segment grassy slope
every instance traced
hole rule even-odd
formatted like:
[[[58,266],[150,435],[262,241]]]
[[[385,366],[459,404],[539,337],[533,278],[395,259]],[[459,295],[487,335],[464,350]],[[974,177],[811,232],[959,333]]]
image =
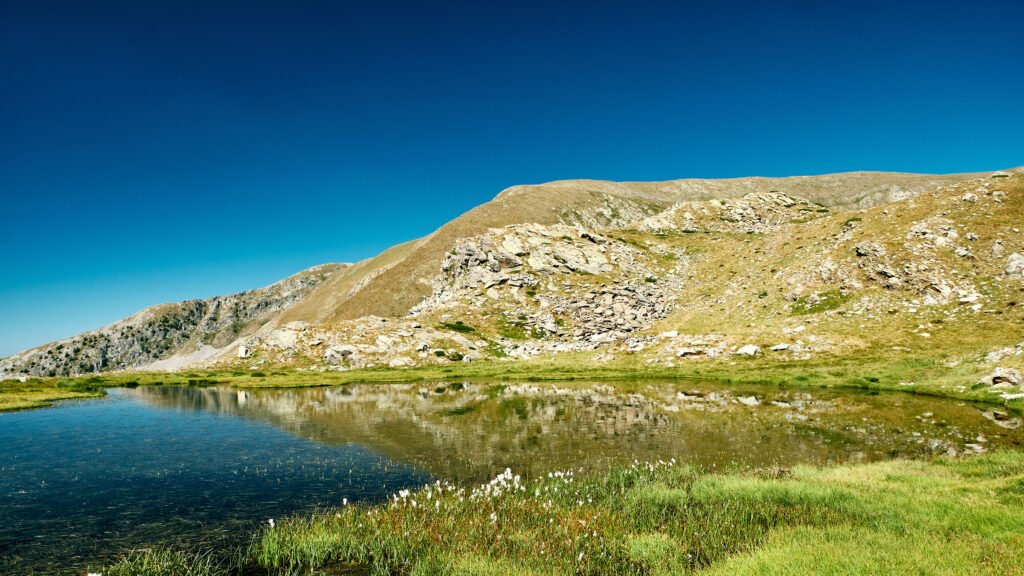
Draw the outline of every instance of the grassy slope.
[[[632,466],[597,478],[550,477],[519,479],[511,475],[470,491],[441,483],[374,507],[348,506],[286,521],[261,531],[246,554],[245,564],[264,567],[270,575],[362,563],[376,573],[494,575],[609,574],[656,575],[700,571],[710,574],[817,574],[828,575],[921,574],[1008,575],[1024,573],[1024,453],[997,453],[971,458],[925,462],[893,461],[866,465],[712,474],[671,463]],[[103,573],[118,576],[223,574],[200,557],[193,570],[160,569],[157,562],[192,564],[190,556],[162,551],[130,555]]]
[[[525,222],[552,224],[562,221],[575,224],[581,214],[614,213],[605,204],[609,199],[647,211],[666,207],[675,202],[716,198],[737,198],[747,193],[783,190],[827,206],[850,209],[876,205],[889,199],[894,186],[913,193],[975,177],[982,174],[931,175],[863,172],[782,178],[689,179],[659,182],[613,182],[589,180],[560,181],[537,185],[512,187],[504,191],[493,200],[477,207],[446,224],[428,236],[399,246],[363,263],[358,273],[373,276],[359,292],[339,298],[336,288],[326,285],[318,289],[302,304],[286,315],[286,320],[322,321],[333,322],[369,315],[391,316],[404,314],[430,292],[429,280],[435,275],[443,258],[457,239],[482,234],[490,228]],[[610,222],[619,227],[624,222]]]

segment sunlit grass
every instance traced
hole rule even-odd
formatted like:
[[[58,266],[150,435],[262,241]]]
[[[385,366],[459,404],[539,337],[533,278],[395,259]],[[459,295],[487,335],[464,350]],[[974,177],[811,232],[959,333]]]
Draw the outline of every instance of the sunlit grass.
[[[235,559],[220,557],[211,552],[201,552],[181,551],[163,548],[132,550],[122,555],[116,562],[101,572],[102,576],[224,576],[237,573],[241,564]]]
[[[265,530],[254,542],[250,555],[259,565],[273,569],[312,568],[351,563],[365,564],[375,573],[534,574],[674,574],[706,570],[723,574],[1011,574],[1016,573],[1024,546],[1024,454],[1000,453],[958,461],[941,460],[934,463],[896,462],[825,469],[798,468],[793,474],[716,475],[675,464],[638,465],[590,480],[561,475],[526,482],[506,473],[494,483],[468,491],[444,485],[399,495],[384,506],[350,507],[287,521]]]
[[[98,377],[90,378],[60,379],[34,379],[23,382],[15,380],[8,380],[0,382],[0,411],[19,410],[44,407],[58,401],[63,400],[103,396],[106,380]]]
[[[508,470],[490,482],[469,489],[441,482],[413,491],[401,491],[379,506],[348,505],[268,525],[254,537],[244,560],[218,560],[210,555],[157,550],[130,553],[102,573],[108,576],[196,576],[238,574],[286,575],[332,573],[355,569],[375,574],[540,575],[576,574],[653,575],[689,573],[867,575],[884,574],[1021,575],[1024,552],[1024,452],[1000,452],[983,456],[927,462],[896,461],[850,466],[712,474],[673,462],[637,464],[594,478],[581,478],[568,471],[525,480]]]

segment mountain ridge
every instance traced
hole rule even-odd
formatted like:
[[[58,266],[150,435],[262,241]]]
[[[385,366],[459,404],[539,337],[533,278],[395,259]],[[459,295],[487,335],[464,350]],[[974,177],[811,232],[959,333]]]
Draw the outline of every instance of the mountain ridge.
[[[405,318],[438,294],[438,274],[461,242],[520,225],[537,225],[540,237],[557,227],[563,237],[575,229],[613,236],[603,240],[605,248],[640,262],[633,271],[655,274],[660,256],[645,247],[630,253],[628,237],[633,229],[653,231],[651,222],[668,223],[688,206],[714,214],[715,221],[702,224],[705,233],[724,235],[719,240],[728,242],[739,229],[727,220],[750,216],[755,219],[742,233],[771,236],[779,226],[768,222],[777,216],[782,224],[798,221],[815,211],[853,213],[912,199],[927,192],[1002,173],[1015,180],[1020,168],[1001,172],[931,175],[863,171],[811,176],[671,180],[659,182],[614,182],[595,180],[564,180],[535,185],[512,186],[502,191],[490,201],[473,208],[424,237],[396,245],[378,255],[353,264],[332,264],[315,267],[265,288],[222,297],[158,305],[101,328],[71,338],[39,346],[0,360],[0,376],[70,375],[122,369],[171,369],[231,360],[239,349],[293,327],[322,326],[327,331],[344,328],[365,319]],[[303,277],[299,291],[266,295],[240,316],[225,324],[216,313],[210,323],[211,308]],[[101,340],[117,329],[147,323],[147,314],[156,318],[177,317],[178,331],[146,328],[144,338],[130,332],[118,336],[133,344],[124,346]],[[572,241],[565,246],[544,248],[559,258],[562,250],[590,250],[589,241]],[[93,351],[84,355],[76,352],[74,360],[41,362],[45,356],[66,355],[68,346]],[[785,204],[783,212],[799,205],[800,214],[784,214],[775,209]],[[650,244],[652,237],[635,237],[633,242]],[[517,241],[536,241],[531,231]],[[554,245],[563,241],[549,236],[544,242]],[[572,274],[589,272],[569,269]]]

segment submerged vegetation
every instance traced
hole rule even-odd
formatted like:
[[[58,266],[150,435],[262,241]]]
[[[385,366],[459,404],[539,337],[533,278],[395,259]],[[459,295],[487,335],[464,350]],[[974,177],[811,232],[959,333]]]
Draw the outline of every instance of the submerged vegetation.
[[[184,556],[166,551],[135,552],[105,571],[104,575],[315,574],[352,568],[376,574],[624,574],[649,575],[699,572],[709,574],[1022,574],[1020,559],[1024,551],[1024,453],[1000,452],[976,457],[925,462],[902,461],[824,468],[767,469],[741,473],[711,473],[673,462],[639,463],[593,478],[578,477],[569,470],[526,480],[507,470],[484,485],[468,488],[438,482],[415,491],[402,491],[376,506],[350,505],[268,525],[254,537],[242,560],[217,566],[209,556],[197,555],[195,570],[178,563]]]

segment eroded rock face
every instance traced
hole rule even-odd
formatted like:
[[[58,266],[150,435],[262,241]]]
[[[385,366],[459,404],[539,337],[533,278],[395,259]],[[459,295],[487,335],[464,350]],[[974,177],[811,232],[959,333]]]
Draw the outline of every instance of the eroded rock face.
[[[462,307],[496,307],[525,332],[549,335],[551,340],[543,343],[509,343],[508,350],[513,357],[530,357],[543,349],[557,351],[589,349],[601,343],[617,340],[665,316],[670,308],[669,300],[680,282],[674,274],[660,274],[651,263],[652,255],[622,240],[577,227],[562,225],[545,226],[529,224],[495,229],[484,235],[459,240],[444,261],[441,272],[433,282],[433,295],[411,311],[414,317]]]
[[[968,249],[955,243],[961,237],[949,220],[942,218],[931,218],[914,224],[907,234],[902,254],[894,254],[881,243],[874,241],[862,241],[853,246],[857,265],[869,280],[891,290],[909,290],[923,297],[923,304],[930,305],[948,302],[955,296],[961,297],[975,292],[974,287],[966,283],[956,281],[935,254],[935,250],[948,250],[965,259],[974,257]],[[827,279],[830,283],[839,284],[846,288],[852,287],[850,283]]]
[[[195,351],[226,348],[244,332],[263,324],[275,314],[296,303],[343,265],[332,264],[314,267],[267,287],[231,295],[155,306],[102,328],[75,337],[32,349],[0,361],[0,374],[20,374],[34,376],[66,376],[143,367],[181,355],[192,357]],[[208,353],[199,357],[209,357]]]
[[[643,281],[634,281],[590,290],[582,294],[582,298],[572,297],[551,298],[551,312],[569,315],[575,327],[572,333],[573,339],[596,343],[609,342],[623,337],[628,333],[639,330],[665,315],[670,310],[669,297],[661,288]]]
[[[777,231],[784,225],[796,222],[804,222],[830,212],[826,208],[808,201],[779,192],[750,193],[737,200],[714,200],[707,202],[688,202],[677,204],[665,211],[642,221],[639,226],[641,230],[652,232],[680,231],[685,232],[707,231],[751,233],[767,233]]]
[[[548,226],[525,224],[495,230],[485,235],[458,240],[442,264],[442,277],[434,285],[443,292],[450,285],[456,289],[463,288],[489,287],[499,284],[518,286],[536,286],[538,275],[581,273],[594,275],[612,271],[615,266],[609,260],[605,238],[576,227],[562,225]]]

